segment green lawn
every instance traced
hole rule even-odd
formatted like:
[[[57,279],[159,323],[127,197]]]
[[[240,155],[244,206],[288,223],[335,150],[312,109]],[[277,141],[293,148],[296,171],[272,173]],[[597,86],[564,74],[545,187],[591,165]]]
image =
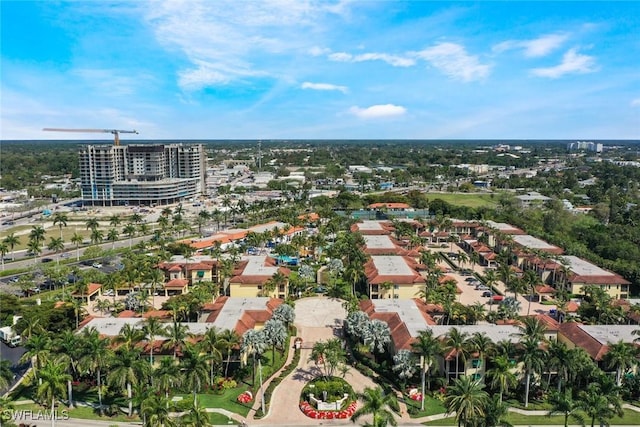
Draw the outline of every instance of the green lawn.
[[[432,397],[427,396],[425,399],[425,407],[424,412],[420,410],[421,406],[421,402],[410,399],[407,395],[404,400],[404,401],[408,409],[411,407],[418,411],[415,414],[409,415],[413,418],[418,418],[431,415],[444,413],[446,410],[441,401]]]
[[[239,403],[236,398],[243,392],[250,389],[248,385],[240,383],[238,387],[226,390],[221,394],[198,394],[198,404],[207,408],[221,408],[241,415],[246,416],[255,400],[246,404]],[[187,399],[191,397],[185,395],[184,398]]]
[[[431,202],[436,199],[440,199],[450,204],[460,206],[467,206],[473,208],[484,207],[482,206],[491,207],[495,207],[498,203],[498,196],[491,197],[491,194],[476,194],[454,193],[426,193],[426,195]]]
[[[508,419],[511,424],[528,426],[533,425],[564,425],[564,416],[554,416],[550,417],[534,415],[530,416],[513,413],[510,413]],[[623,417],[615,417],[609,422],[614,425],[626,425],[635,426],[640,425],[640,413],[630,410],[625,410],[625,413]],[[450,417],[445,419],[426,422],[424,425],[444,426],[457,425],[454,417]],[[576,424],[573,420],[569,419],[569,424]],[[590,420],[585,419],[586,424],[590,426]]]

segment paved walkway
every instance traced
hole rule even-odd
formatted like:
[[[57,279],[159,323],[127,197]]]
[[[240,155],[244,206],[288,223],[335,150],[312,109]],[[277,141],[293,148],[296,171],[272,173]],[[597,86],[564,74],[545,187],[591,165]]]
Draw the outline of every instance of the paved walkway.
[[[250,425],[317,425],[321,422],[325,425],[354,425],[348,420],[316,420],[305,416],[299,408],[300,395],[305,384],[319,374],[320,370],[313,362],[308,361],[311,353],[311,348],[302,348],[301,352],[300,361],[296,369],[276,387],[272,396],[270,407],[266,416],[261,419],[253,419],[254,411],[250,412],[246,422]],[[341,301],[324,297],[313,297],[296,301],[296,325],[299,335],[307,345],[317,342],[339,337],[343,320],[346,314]],[[361,374],[356,369],[350,369],[345,378],[352,386],[356,392],[361,392],[366,387],[375,387],[373,380]],[[253,408],[258,409],[260,403],[256,402]]]

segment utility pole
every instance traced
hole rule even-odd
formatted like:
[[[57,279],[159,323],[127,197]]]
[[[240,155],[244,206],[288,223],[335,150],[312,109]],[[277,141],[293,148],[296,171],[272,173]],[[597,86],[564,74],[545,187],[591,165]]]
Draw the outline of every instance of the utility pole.
[[[262,360],[258,359],[259,370],[260,388],[260,392],[261,398],[260,396],[261,402],[261,407],[263,415],[264,416],[266,415],[265,412],[264,390],[263,387],[262,370],[261,361]]]

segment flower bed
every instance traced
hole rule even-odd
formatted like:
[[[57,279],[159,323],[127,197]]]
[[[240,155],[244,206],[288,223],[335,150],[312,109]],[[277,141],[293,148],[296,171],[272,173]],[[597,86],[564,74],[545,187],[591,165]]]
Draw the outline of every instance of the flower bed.
[[[321,411],[316,409],[312,405],[305,401],[300,404],[301,411],[308,417],[315,419],[347,419],[351,417],[356,410],[357,404],[355,401],[351,402],[345,409],[338,411]]]
[[[252,401],[253,399],[252,393],[249,391],[245,391],[237,397],[237,401],[241,403],[246,404]]]
[[[408,390],[408,394],[409,398],[415,401],[421,401],[423,396],[422,397],[422,393],[417,390],[417,388],[412,388]]]

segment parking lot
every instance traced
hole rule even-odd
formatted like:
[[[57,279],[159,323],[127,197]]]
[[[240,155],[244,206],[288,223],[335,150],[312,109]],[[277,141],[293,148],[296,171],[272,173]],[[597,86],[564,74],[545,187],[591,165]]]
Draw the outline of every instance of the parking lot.
[[[462,270],[467,270],[465,274],[459,269],[452,269],[448,263],[443,261],[439,264],[443,269],[447,269],[446,275],[454,278],[458,287],[463,293],[458,294],[457,301],[466,306],[470,306],[479,302],[489,308],[495,309],[500,302],[498,295],[513,297],[513,293],[507,293],[504,284],[499,281],[493,286],[499,291],[497,294],[483,286],[473,273],[483,276],[487,267],[476,265],[472,266],[469,262],[462,265]],[[517,299],[520,303],[520,315],[535,314],[549,313],[549,310],[556,309],[556,305],[544,305],[533,300],[530,304],[525,295],[518,295]],[[429,250],[448,253],[459,253],[464,251],[455,245],[451,248],[435,248]],[[493,296],[494,302],[493,307],[489,303]],[[458,266],[456,260],[452,259],[455,266]],[[491,297],[485,292],[492,292]]]

